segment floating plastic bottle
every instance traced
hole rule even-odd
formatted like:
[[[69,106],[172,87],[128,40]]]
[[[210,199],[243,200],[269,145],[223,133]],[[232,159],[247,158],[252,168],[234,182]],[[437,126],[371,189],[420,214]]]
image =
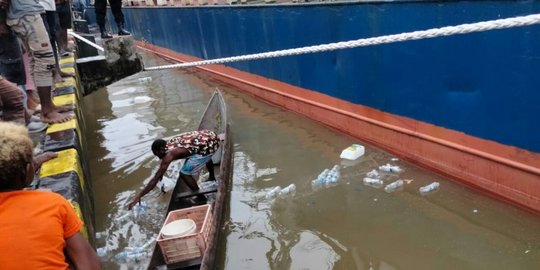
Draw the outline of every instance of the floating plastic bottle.
[[[328,173],[331,171],[328,169],[326,169],[322,172],[321,173],[317,178],[317,179],[323,181],[323,183],[326,179],[328,175]]]
[[[105,237],[107,237],[108,233],[107,235],[107,232],[96,232],[95,235],[96,239],[101,239]]]
[[[404,183],[404,181],[400,179],[401,180],[398,180],[389,184],[384,187],[385,192],[390,193],[395,191],[403,187]]]
[[[338,181],[339,181],[340,177],[339,165],[335,165],[329,172],[326,177],[325,182],[325,186],[332,186],[337,185]]]
[[[419,192],[423,195],[424,195],[437,190],[439,188],[440,184],[439,182],[432,182],[434,183],[430,183],[430,184],[419,188]]]
[[[374,178],[365,177],[363,180],[363,183],[366,185],[378,188],[382,187],[384,184],[384,182],[382,180]]]
[[[155,239],[149,239],[149,240],[142,244],[141,246],[137,247],[126,247],[124,250],[128,252],[134,253],[146,251],[151,245],[155,243]]]
[[[144,78],[140,78],[138,79],[139,83],[148,83],[152,81],[152,77],[142,77]]]
[[[326,179],[321,179],[317,178],[317,179],[312,180],[311,184],[314,191],[320,190],[320,189],[324,188],[324,187],[326,183]]]
[[[399,166],[395,166],[388,164],[387,164],[379,167],[379,170],[386,172],[398,173],[402,171],[402,170]]]
[[[141,215],[145,213],[149,208],[148,204],[144,201],[142,201],[138,203],[133,207],[132,212],[134,217],[137,218]]]
[[[367,177],[372,178],[379,178],[379,174],[377,170],[373,170],[369,172],[366,175]]]
[[[268,199],[272,199],[278,196],[281,190],[281,187],[277,186],[278,187],[275,187],[268,192],[267,191],[266,198]]]
[[[315,191],[322,189],[326,184],[326,180],[328,175],[330,171],[329,169],[325,169],[318,175],[316,179],[312,180],[311,185],[312,185],[312,189]]]
[[[128,212],[127,212],[115,219],[116,221],[117,222],[125,220],[131,217],[132,217],[132,212],[130,211]]]
[[[146,251],[142,251],[132,252],[124,250],[125,251],[123,251],[119,253],[114,256],[114,259],[118,261],[129,261],[133,260],[137,261],[143,258],[144,258],[148,257],[148,253]]]
[[[98,256],[102,258],[106,257],[109,251],[108,247],[100,247],[102,248],[97,248],[96,252]]]
[[[290,185],[280,190],[279,195],[281,197],[285,197],[294,196],[296,193],[296,188],[295,184],[290,184]]]

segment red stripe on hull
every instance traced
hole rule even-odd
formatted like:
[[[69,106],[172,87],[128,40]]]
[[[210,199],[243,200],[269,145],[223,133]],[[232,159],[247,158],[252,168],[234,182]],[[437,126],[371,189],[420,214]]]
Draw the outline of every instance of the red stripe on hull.
[[[355,104],[316,92],[221,65],[196,67],[208,72],[218,79],[269,102],[296,112],[387,150],[405,159],[460,181],[466,184],[540,214],[540,154],[467,135],[463,133],[408,118],[395,115],[364,106]],[[151,51],[178,62],[200,61],[200,59],[146,43],[137,42],[140,47]]]

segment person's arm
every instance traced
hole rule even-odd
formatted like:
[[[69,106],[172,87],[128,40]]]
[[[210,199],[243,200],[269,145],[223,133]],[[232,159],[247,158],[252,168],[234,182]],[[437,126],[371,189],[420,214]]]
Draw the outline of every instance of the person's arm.
[[[154,176],[140,193],[133,199],[131,203],[129,203],[128,208],[130,210],[139,202],[141,198],[153,189],[162,178],[167,170],[171,162],[175,160],[187,157],[191,153],[184,148],[176,148],[171,150],[165,155],[161,161],[160,166],[158,170]]]
[[[101,269],[100,263],[96,253],[85,238],[79,232],[74,235],[66,239],[66,252],[69,257],[77,270],[97,270]]]
[[[7,9],[9,4],[9,0],[0,0],[0,35],[9,34],[10,32],[10,30],[6,23],[7,17]]]

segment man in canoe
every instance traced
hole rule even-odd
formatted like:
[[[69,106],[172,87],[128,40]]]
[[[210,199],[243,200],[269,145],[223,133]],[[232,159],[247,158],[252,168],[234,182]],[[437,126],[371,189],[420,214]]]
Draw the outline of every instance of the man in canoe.
[[[182,159],[186,159],[180,171],[179,179],[182,179],[187,186],[193,191],[199,190],[195,176],[206,166],[209,173],[209,180],[215,180],[212,161],[211,158],[219,147],[219,138],[213,131],[207,130],[194,131],[182,133],[166,141],[162,139],[158,139],[153,142],[151,149],[154,155],[158,157],[161,161],[158,171],[146,186],[133,200],[128,206],[129,210],[138,203],[142,197],[153,189],[162,178],[172,161]],[[205,199],[203,195],[199,195],[199,199]]]

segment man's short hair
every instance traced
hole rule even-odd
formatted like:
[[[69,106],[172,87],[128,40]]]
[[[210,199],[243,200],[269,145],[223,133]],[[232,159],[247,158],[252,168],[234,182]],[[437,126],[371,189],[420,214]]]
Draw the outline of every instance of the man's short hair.
[[[26,167],[32,161],[33,153],[33,143],[28,134],[28,130],[23,126],[14,123],[4,122],[0,122],[0,190],[11,189],[16,188],[22,177],[25,177]]]
[[[156,139],[152,144],[151,148],[153,153],[157,152],[157,151],[162,149],[166,147],[166,141],[162,139]]]

